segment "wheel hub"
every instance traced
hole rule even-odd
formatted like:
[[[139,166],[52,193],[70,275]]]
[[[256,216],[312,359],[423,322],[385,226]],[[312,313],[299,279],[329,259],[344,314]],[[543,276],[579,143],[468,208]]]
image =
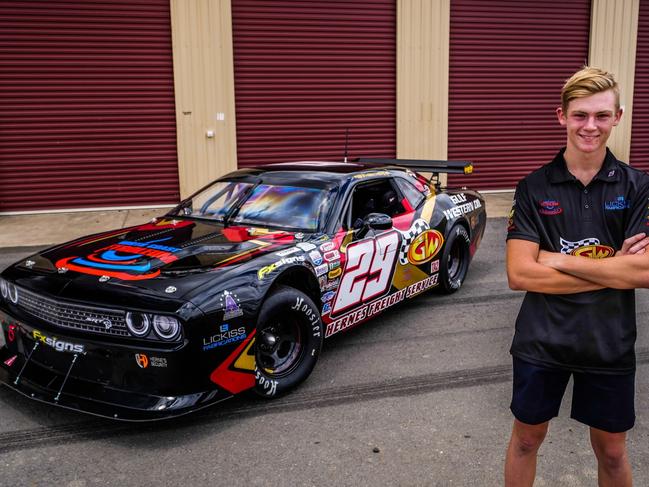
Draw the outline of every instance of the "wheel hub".
[[[260,349],[266,353],[272,353],[277,346],[280,338],[276,335],[272,329],[270,330],[265,330],[261,332],[259,345]]]

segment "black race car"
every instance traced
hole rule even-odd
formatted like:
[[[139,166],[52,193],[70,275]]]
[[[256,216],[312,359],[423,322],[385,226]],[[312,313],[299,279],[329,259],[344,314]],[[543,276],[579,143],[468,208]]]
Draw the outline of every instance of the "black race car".
[[[394,305],[434,287],[451,294],[463,284],[471,260],[481,240],[486,222],[484,200],[475,190],[440,188],[439,172],[471,172],[470,163],[435,161],[360,160],[353,163],[309,162],[277,164],[235,171],[206,186],[164,216],[142,225],[89,236],[45,250],[8,267],[0,276],[0,381],[31,398],[92,414],[125,420],[145,420],[166,418],[190,412],[250,389],[268,398],[285,393],[306,379],[316,364],[324,339],[358,325]],[[428,179],[416,171],[433,173]]]

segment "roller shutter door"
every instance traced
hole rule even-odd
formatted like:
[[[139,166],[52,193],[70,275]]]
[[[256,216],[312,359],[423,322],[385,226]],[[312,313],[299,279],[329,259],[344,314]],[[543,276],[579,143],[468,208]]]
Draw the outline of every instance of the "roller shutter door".
[[[246,166],[296,160],[342,160],[347,129],[349,156],[395,157],[396,151],[396,0],[288,1],[232,0],[238,166]]]
[[[175,203],[179,199],[169,0],[102,0],[48,1],[0,1],[0,111],[0,212],[70,208],[143,206]]]
[[[451,185],[465,185],[489,190],[514,188],[520,178],[550,160],[565,142],[565,133],[556,120],[555,109],[560,103],[560,91],[565,79],[587,62],[590,18],[590,0],[548,1],[531,2],[524,0],[451,0],[449,129],[448,154],[450,159],[472,160],[475,164],[475,173],[471,176],[456,176],[448,178]]]
[[[645,171],[649,171],[649,1],[643,0],[640,3],[637,45],[633,107],[632,134],[630,156],[630,164]]]

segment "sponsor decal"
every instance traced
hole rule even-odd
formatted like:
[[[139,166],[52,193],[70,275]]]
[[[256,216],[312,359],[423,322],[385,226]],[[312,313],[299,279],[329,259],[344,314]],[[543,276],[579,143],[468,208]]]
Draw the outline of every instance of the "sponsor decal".
[[[219,299],[219,305],[224,308],[223,320],[226,321],[243,315],[243,311],[241,309],[239,305],[239,299],[236,294],[225,290],[222,294]]]
[[[450,198],[456,206],[466,202],[467,200],[466,196],[464,193],[460,193],[456,195],[449,195]]]
[[[416,219],[407,231],[400,231],[402,237],[402,241],[399,252],[399,263],[403,265],[408,264],[408,252],[411,244],[420,234],[429,229],[429,223],[422,219]]]
[[[103,283],[106,282],[110,280],[110,277],[106,275],[102,275],[98,280],[98,281]]]
[[[318,277],[319,284],[321,289],[324,289],[325,287],[328,283],[329,282],[327,277],[325,275]],[[326,274],[326,271],[325,272]]]
[[[326,264],[322,264],[316,267],[315,268],[315,272],[318,277],[325,275],[328,271],[329,270],[329,266]]]
[[[364,179],[369,177],[382,176],[388,176],[391,174],[387,171],[371,171],[373,172],[369,172],[352,175],[354,179]]]
[[[174,286],[169,286],[165,288],[165,293],[170,294],[175,293],[177,290],[178,289]]]
[[[272,272],[285,265],[293,264],[299,262],[305,262],[305,256],[295,256],[293,257],[282,258],[281,260],[270,265],[262,268],[258,272],[258,279],[263,280],[266,275]]]
[[[340,267],[329,272],[328,275],[329,279],[334,279],[338,277],[342,274],[342,270]]]
[[[32,332],[32,337],[36,340],[55,349],[57,351],[62,352],[81,353],[85,353],[85,349],[84,345],[76,343],[60,340],[56,337],[52,336],[49,336],[38,330],[34,329]]]
[[[282,257],[283,257],[296,253],[301,252],[301,249],[297,247],[292,247],[275,253],[275,255]]]
[[[539,213],[545,215],[556,215],[560,214],[564,211],[561,207],[559,202],[555,200],[543,200],[539,202]]]
[[[154,264],[167,264],[178,260],[176,254],[182,249],[160,243],[172,238],[170,237],[161,239],[146,242],[130,241],[124,240],[100,249],[84,257],[69,257],[61,259],[55,264],[58,269],[67,269],[86,274],[115,277],[126,280],[136,280],[153,278],[159,275],[160,271]]]
[[[335,289],[339,287],[340,282],[340,278],[335,278],[337,279],[329,280],[325,281],[325,283],[321,288],[326,291]]]
[[[607,202],[606,201],[604,205],[606,211],[611,211],[623,210],[631,207],[631,202],[623,196],[618,196],[614,201]]]
[[[36,263],[32,260],[26,260],[24,264],[25,266],[31,269]]]
[[[409,248],[407,256],[409,262],[415,265],[419,265],[427,262],[433,259],[438,253],[442,247],[444,239],[441,233],[436,230],[426,230],[414,239]]]
[[[358,309],[344,315],[332,321],[326,326],[325,337],[328,337],[332,335],[345,330],[365,320],[406,299],[416,295],[426,290],[438,285],[438,273],[412,284],[405,288],[384,297],[375,300]]]
[[[145,354],[135,354],[135,358],[136,362],[139,367],[144,369],[148,367],[149,365],[149,360],[147,355]]]
[[[138,353],[140,354],[135,354],[135,358],[136,362],[139,367],[144,369],[148,367],[152,367],[167,368],[167,359],[163,357],[156,357],[152,356],[150,357],[143,353]]]
[[[312,261],[314,265],[318,265],[322,264],[323,258],[322,260],[322,255],[316,250],[314,250],[309,253],[309,256]]]
[[[482,205],[479,199],[474,199],[476,200],[466,202],[459,205],[443,211],[443,213],[447,220],[451,220],[459,217],[476,209],[481,208]],[[465,200],[464,194],[460,194]],[[459,195],[452,195],[455,196],[461,196]],[[453,200],[453,197],[450,198]]]
[[[303,240],[304,238],[304,233],[299,232],[294,235],[295,240]]]
[[[327,292],[322,295],[322,301],[324,302],[329,301],[334,297],[335,293],[331,291]]]
[[[308,252],[312,250],[316,249],[316,245],[315,245],[311,243],[307,243],[301,242],[302,243],[297,243],[296,246],[305,252]],[[302,236],[300,239],[305,237],[301,234],[297,234]],[[298,238],[297,236],[296,234],[296,238]]]
[[[431,262],[430,270],[431,274],[439,271],[439,259]]]
[[[336,260],[329,263],[328,266],[329,270],[332,270],[337,269],[341,267],[341,263],[340,260]]]
[[[333,251],[329,251],[324,254],[324,260],[327,262],[335,261],[340,259],[340,254],[338,250],[331,250]]]
[[[241,326],[241,327],[230,329],[230,324],[224,324],[219,327],[219,332],[208,337],[203,337],[203,351],[208,351],[213,349],[219,347],[242,341],[247,337],[245,327]]]
[[[320,245],[320,250],[323,252],[327,252],[335,249],[335,244],[333,241],[329,241]]]
[[[611,170],[611,172],[610,170],[607,176],[609,177],[613,177],[615,174],[615,170]]]
[[[325,303],[324,304],[322,310],[322,315],[328,314],[331,310],[331,303],[327,302]]]
[[[10,367],[13,365],[17,358],[17,355],[15,355],[4,361],[4,364],[9,367]]]

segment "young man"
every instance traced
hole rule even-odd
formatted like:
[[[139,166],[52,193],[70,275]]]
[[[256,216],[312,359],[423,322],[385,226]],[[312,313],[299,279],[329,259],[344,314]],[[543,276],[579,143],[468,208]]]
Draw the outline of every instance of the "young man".
[[[567,143],[552,162],[535,171],[519,182],[510,218],[507,240],[507,271],[510,289],[527,291],[517,319],[512,346],[514,381],[511,409],[515,417],[505,465],[505,486],[532,486],[535,477],[537,452],[546,434],[550,420],[557,415],[570,375],[574,380],[571,417],[589,426],[591,443],[598,462],[599,486],[631,486],[631,471],[626,450],[626,433],[634,424],[635,339],[636,335],[634,287],[649,287],[649,252],[644,252],[649,240],[649,176],[619,161],[606,147],[608,137],[621,118],[618,86],[612,74],[588,66],[573,75],[562,88],[562,106],[556,110],[559,122],[566,129]]]

